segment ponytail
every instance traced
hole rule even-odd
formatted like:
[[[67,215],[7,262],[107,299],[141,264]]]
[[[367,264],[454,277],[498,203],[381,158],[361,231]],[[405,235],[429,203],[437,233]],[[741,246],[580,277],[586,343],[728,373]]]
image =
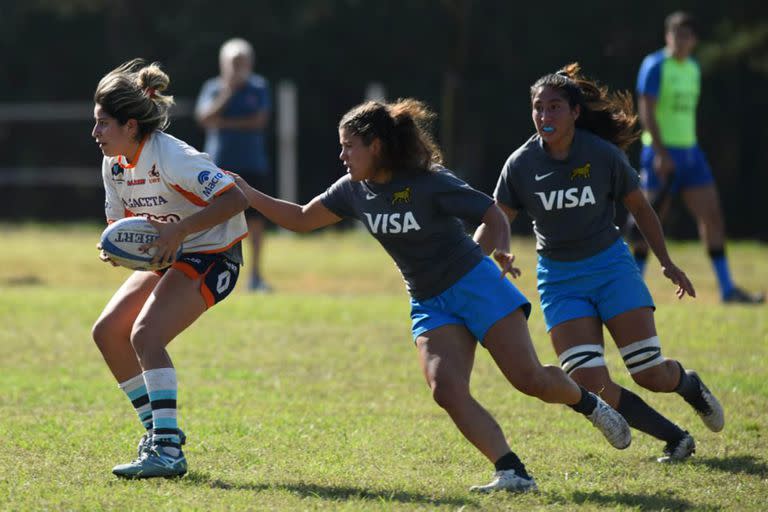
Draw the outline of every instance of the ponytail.
[[[430,170],[435,164],[442,164],[442,153],[429,132],[429,125],[436,115],[423,103],[412,98],[400,99],[393,103],[384,103],[373,101],[368,101],[353,108],[343,116],[338,127],[360,137],[367,146],[377,137],[382,143],[382,153],[379,165],[395,172],[404,172],[416,170]]]
[[[163,94],[170,82],[168,75],[161,70],[158,63],[147,64],[143,59],[134,59],[120,65],[101,79],[94,94],[94,102],[98,104],[121,124],[125,124],[130,119],[135,119],[138,124],[138,133],[139,139],[153,131],[166,129],[170,122],[169,112],[174,103],[173,96]]]

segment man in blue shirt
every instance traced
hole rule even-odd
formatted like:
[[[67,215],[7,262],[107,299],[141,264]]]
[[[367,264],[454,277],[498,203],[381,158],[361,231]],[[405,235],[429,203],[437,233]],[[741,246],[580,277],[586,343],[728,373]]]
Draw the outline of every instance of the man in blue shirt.
[[[266,151],[265,130],[269,121],[272,105],[268,83],[264,77],[253,73],[254,52],[252,46],[245,39],[235,38],[225,42],[220,49],[220,75],[205,81],[196,105],[196,117],[198,122],[206,131],[205,150],[220,168],[240,174],[260,190],[270,193],[274,186]],[[247,219],[252,249],[249,286],[252,290],[266,292],[272,290],[262,277],[260,264],[264,226],[263,217],[254,210],[250,210]]]
[[[701,87],[701,71],[692,54],[697,42],[695,21],[689,13],[675,12],[668,16],[665,22],[665,47],[647,56],[641,65],[637,80],[638,112],[644,131],[642,140],[641,167],[642,185],[663,216],[669,204],[669,195],[679,193],[688,209],[696,219],[700,234],[709,254],[718,282],[722,300],[727,303],[764,303],[764,293],[750,293],[733,284],[725,250],[726,235],[717,187],[706,157],[698,145],[696,130],[696,113]],[[634,241],[636,261],[642,273],[645,267],[648,255],[648,246],[639,238]]]

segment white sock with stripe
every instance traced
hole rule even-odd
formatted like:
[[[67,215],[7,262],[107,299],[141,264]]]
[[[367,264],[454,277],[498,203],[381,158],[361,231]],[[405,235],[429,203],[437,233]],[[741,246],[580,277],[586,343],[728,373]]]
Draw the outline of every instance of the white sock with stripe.
[[[153,444],[157,444],[162,447],[163,451],[169,455],[176,456],[180,453],[180,440],[177,421],[177,380],[175,368],[160,368],[146,371],[143,374],[147,389],[152,410],[153,428]]]
[[[117,385],[127,396],[135,409],[142,424],[148,431],[152,429],[153,425],[152,420],[152,411],[143,374],[137,375]]]

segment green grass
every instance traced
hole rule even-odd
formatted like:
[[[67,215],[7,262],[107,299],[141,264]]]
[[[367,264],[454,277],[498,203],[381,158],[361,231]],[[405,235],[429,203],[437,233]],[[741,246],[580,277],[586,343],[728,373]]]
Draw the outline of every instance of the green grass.
[[[112,465],[132,459],[140,431],[138,420],[106,368],[90,336],[91,325],[127,272],[98,262],[94,248],[100,226],[3,225],[0,280],[0,510],[458,510],[463,509],[764,510],[768,501],[768,307],[720,306],[709,262],[697,243],[672,244],[673,258],[693,279],[700,297],[679,302],[653,263],[647,278],[658,305],[656,318],[665,353],[698,370],[726,407],[727,425],[723,434],[711,434],[678,396],[647,393],[630,382],[613,346],[607,352],[613,376],[694,434],[699,450],[691,462],[668,467],[655,463],[662,444],[638,433],[627,451],[612,450],[589,424],[563,406],[547,406],[510,388],[485,352],[479,351],[473,378],[473,394],[495,414],[514,448],[538,480],[540,494],[471,496],[468,485],[488,481],[492,468],[460,435],[443,411],[431,401],[410,342],[407,299],[399,273],[375,241],[359,232],[301,237],[277,234],[268,237],[265,268],[278,293],[268,296],[246,294],[242,281],[233,296],[206,314],[169,346],[180,379],[180,420],[190,439],[186,450],[191,472],[180,480],[121,481],[110,475]],[[753,243],[732,243],[728,249],[736,279],[752,289],[768,289],[768,247]],[[525,274],[517,284],[535,303],[534,253],[530,239],[514,239],[513,245]],[[557,362],[545,333],[541,312],[536,305],[529,324],[542,361]]]

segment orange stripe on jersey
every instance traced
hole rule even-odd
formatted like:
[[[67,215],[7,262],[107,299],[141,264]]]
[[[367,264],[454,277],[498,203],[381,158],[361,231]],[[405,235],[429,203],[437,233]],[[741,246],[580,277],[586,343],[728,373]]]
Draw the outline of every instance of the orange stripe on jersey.
[[[212,250],[204,251],[194,251],[196,252],[206,254],[213,254],[223,252],[227,250],[233,246],[240,241],[248,236],[248,231],[246,233],[237,238],[232,242],[225,247]]]
[[[189,201],[195,205],[203,207],[208,206],[209,203],[201,199],[193,193],[184,189],[178,185],[174,184],[171,184],[172,187],[184,197]]]
[[[124,169],[128,169],[135,168],[141,154],[144,146],[149,136],[150,135],[145,135],[136,151],[131,160],[133,163],[131,164],[126,161],[126,164],[121,163],[121,158],[126,158],[122,155],[117,156],[117,162],[120,167]]]
[[[222,189],[215,194],[214,193],[214,197],[218,197],[219,196],[225,192],[229,190],[233,187],[237,185],[233,182]]]

